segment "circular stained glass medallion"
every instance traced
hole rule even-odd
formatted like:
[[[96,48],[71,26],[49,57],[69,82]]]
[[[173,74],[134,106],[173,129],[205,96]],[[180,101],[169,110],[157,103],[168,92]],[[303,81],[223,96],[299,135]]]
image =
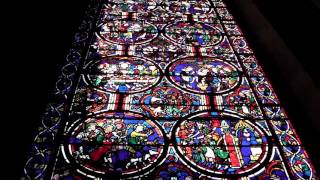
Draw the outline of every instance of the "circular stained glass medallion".
[[[176,126],[174,137],[177,150],[187,164],[209,175],[220,174],[242,174],[261,167],[257,167],[266,159],[268,149],[268,144],[266,136],[259,126],[247,120],[240,117],[224,115],[216,113],[205,112],[194,116],[187,120],[183,121]]]
[[[140,12],[149,11],[155,9],[157,5],[155,1],[151,0],[108,0],[109,6],[113,7],[116,6],[116,7],[119,11],[128,12]]]
[[[92,174],[104,174],[122,176],[130,176],[142,171],[146,171],[156,165],[163,158],[165,150],[165,144],[162,131],[156,123],[137,114],[129,112],[121,113],[109,112],[97,115],[75,123],[68,132],[67,141],[64,146],[64,153],[67,159],[76,164],[76,167],[81,171]]]
[[[209,57],[205,57],[198,61],[196,58],[190,58],[180,59],[174,62],[168,67],[167,72],[171,81],[182,89],[196,93],[204,94],[209,93],[219,94],[220,93],[224,93],[233,89],[238,85],[240,81],[240,77],[239,72],[236,67],[227,62],[217,59]]]
[[[203,14],[207,13],[211,10],[211,6],[210,1],[206,0],[195,0],[189,1],[184,0],[180,1],[169,1],[165,2],[165,9],[172,13],[191,14]]]
[[[158,31],[157,27],[147,22],[143,21],[132,21],[117,20],[113,21],[107,22],[99,26],[99,30],[98,34],[105,40],[112,43],[125,45],[126,44],[141,44],[149,42],[158,36]]]
[[[161,76],[160,68],[152,62],[141,58],[133,57],[107,57],[103,59],[98,61],[93,61],[88,64],[85,69],[86,73],[84,76],[87,83],[99,89],[109,92],[134,93],[144,91],[148,89],[154,85],[160,80]]]
[[[223,33],[217,28],[211,25],[206,24],[204,23],[196,22],[192,23],[188,22],[179,21],[177,22],[169,25],[165,27],[165,36],[172,41],[178,44],[193,46],[212,46],[217,44],[220,43],[223,38]]]

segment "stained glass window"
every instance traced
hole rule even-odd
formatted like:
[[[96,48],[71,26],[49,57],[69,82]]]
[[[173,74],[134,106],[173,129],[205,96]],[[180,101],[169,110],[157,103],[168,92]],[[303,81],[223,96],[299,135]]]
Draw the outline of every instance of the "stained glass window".
[[[24,169],[24,178],[30,179],[163,179],[317,179],[313,166],[265,74],[237,24],[222,0],[136,0],[92,0],[70,50],[55,89],[52,101],[48,106]]]

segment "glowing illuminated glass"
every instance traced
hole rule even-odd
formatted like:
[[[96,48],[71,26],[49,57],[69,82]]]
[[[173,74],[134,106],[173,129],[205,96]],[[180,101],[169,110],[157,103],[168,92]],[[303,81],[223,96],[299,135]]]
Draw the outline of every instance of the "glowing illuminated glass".
[[[53,101],[48,106],[24,169],[24,177],[31,179],[135,179],[139,178],[152,179],[255,179],[316,179],[315,171],[272,87],[241,31],[222,0],[152,0],[142,1],[116,0],[100,1],[92,0],[87,13],[87,17],[80,27],[56,85]]]

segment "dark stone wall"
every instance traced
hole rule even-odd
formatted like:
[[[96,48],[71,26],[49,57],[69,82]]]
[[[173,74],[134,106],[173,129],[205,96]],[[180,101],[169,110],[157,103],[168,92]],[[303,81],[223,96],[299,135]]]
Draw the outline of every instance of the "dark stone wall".
[[[49,101],[49,95],[55,87],[55,83],[60,73],[60,68],[71,45],[73,38],[87,8],[88,0],[58,0],[50,1],[37,0],[33,1],[12,1],[12,4],[6,4],[3,8],[10,10],[2,17],[8,21],[8,25],[4,25],[2,29],[9,29],[8,33],[2,34],[4,38],[8,38],[7,42],[2,42],[6,49],[3,51],[6,57],[1,59],[3,75],[2,82],[2,87],[5,91],[2,97],[2,106],[1,129],[3,139],[1,147],[5,154],[3,158],[8,161],[4,166],[4,177],[10,177],[7,179],[20,179],[27,156],[30,150],[35,133],[40,122],[40,118],[43,114],[46,106]]]
[[[320,142],[319,138],[320,130],[320,119],[319,117],[320,107],[319,72],[319,68],[318,43],[320,29],[315,24],[320,22],[319,15],[319,11],[316,6],[308,1],[298,1],[270,0],[237,0],[231,1],[228,2],[234,15],[237,19],[247,38],[251,44],[264,68],[284,107],[287,111],[292,123],[295,128],[317,169],[319,169],[320,155]]]
[[[320,8],[320,0],[311,0],[314,4],[315,5],[319,8]]]
[[[254,0],[253,2],[264,16],[269,20],[273,27],[279,34],[283,40],[297,58],[303,67],[307,72],[311,78],[314,82],[316,87],[320,89],[320,83],[318,70],[318,66],[315,65],[320,59],[318,55],[319,44],[318,43],[320,40],[320,9],[310,0],[294,0],[289,3],[284,0]]]

